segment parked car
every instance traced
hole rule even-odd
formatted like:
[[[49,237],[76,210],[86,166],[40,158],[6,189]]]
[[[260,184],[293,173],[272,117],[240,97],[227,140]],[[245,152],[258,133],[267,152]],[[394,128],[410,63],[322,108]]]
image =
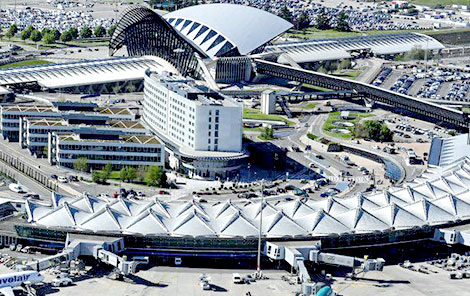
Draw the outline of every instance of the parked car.
[[[22,186],[19,184],[13,183],[9,185],[9,189],[14,192],[19,193],[24,193],[26,192]]]
[[[34,199],[38,199],[41,197],[37,194],[26,194],[22,197],[25,199],[29,199],[27,198]]]
[[[67,183],[68,181],[68,179],[67,178],[63,176],[60,176],[56,179],[60,182],[63,183]]]
[[[78,180],[77,176],[74,175],[70,175],[68,178],[70,182],[78,182]]]
[[[240,284],[244,282],[242,278],[239,273],[233,273],[232,275],[232,279],[233,283],[238,284]]]
[[[50,178],[55,180],[56,178],[57,180],[57,175],[53,174],[50,176]]]
[[[66,277],[58,277],[52,281],[52,285],[55,287],[70,286],[72,284],[72,280],[70,278]]]

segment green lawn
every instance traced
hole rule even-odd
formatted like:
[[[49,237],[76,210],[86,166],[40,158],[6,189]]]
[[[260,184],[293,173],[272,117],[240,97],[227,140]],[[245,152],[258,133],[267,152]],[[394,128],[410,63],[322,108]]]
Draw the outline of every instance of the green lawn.
[[[314,140],[318,139],[318,136],[314,135],[315,134],[308,133],[307,136],[309,139]]]
[[[350,116],[354,117],[353,119],[345,120],[341,119],[340,116],[341,111],[336,111],[338,112],[334,112],[330,113],[327,119],[324,124],[323,129],[324,133],[331,136],[335,137],[344,138],[352,138],[352,133],[350,134],[344,134],[337,132],[332,132],[329,130],[336,128],[346,129],[351,131],[352,132],[354,128],[355,127],[339,127],[333,124],[333,122],[337,121],[344,122],[348,122],[356,124],[357,123],[362,119],[365,118],[372,116],[370,113],[366,113],[350,112]]]
[[[336,71],[332,73],[332,75],[346,78],[353,79],[353,80],[357,78],[361,73],[363,71],[357,70],[342,70],[340,71]]]
[[[314,109],[318,103],[309,102],[309,103],[300,107],[300,108],[305,109]]]
[[[287,119],[285,116],[273,114],[262,114],[260,110],[252,108],[244,108],[243,113],[243,119],[256,119],[260,120],[277,121],[281,121],[285,122],[289,125],[291,125],[295,124],[295,123]]]
[[[430,7],[434,7],[438,4],[445,6],[454,4],[469,5],[469,1],[467,0],[411,0],[410,2],[414,4],[430,6]]]
[[[325,92],[330,91],[332,90],[322,87],[313,85],[305,83],[301,85],[303,86],[301,87],[309,89],[313,91],[320,92]]]
[[[420,30],[376,30],[357,32],[341,32],[333,30],[320,30],[313,28],[307,28],[305,31],[292,29],[283,35],[286,37],[304,39],[317,39],[332,38],[345,37],[365,35],[388,34],[392,33],[411,32],[417,32],[425,34],[437,34],[441,32],[446,33],[460,31],[465,31],[469,29],[460,29]],[[413,3],[419,4],[423,4],[431,6],[435,6],[437,4],[441,4],[445,5],[450,4],[469,4],[469,1],[457,0],[445,0],[441,1],[437,0],[417,0]]]
[[[26,60],[24,61],[16,62],[0,66],[0,69],[19,67],[33,66],[47,64],[51,64],[53,63],[48,61],[42,60]]]
[[[334,30],[320,30],[313,28],[308,28],[304,30],[297,30],[293,29],[284,34],[284,37],[291,37],[303,39],[315,39],[332,38],[341,37],[354,36],[361,35],[361,33],[355,32],[341,32]]]
[[[243,130],[244,131],[258,132],[262,132],[265,128],[261,127],[257,127],[251,128],[244,127]]]

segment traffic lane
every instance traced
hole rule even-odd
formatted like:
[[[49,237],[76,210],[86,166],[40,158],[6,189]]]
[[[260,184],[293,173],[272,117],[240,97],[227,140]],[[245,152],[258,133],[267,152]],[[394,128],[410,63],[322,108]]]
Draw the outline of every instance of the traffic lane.
[[[2,162],[0,162],[0,166],[4,169],[8,169],[11,173],[13,178],[16,182],[20,184],[26,189],[27,193],[34,193],[39,194],[41,199],[46,200],[50,199],[51,191],[47,189],[37,182],[8,166]],[[21,197],[25,194],[19,194],[11,191],[11,198],[16,198]]]

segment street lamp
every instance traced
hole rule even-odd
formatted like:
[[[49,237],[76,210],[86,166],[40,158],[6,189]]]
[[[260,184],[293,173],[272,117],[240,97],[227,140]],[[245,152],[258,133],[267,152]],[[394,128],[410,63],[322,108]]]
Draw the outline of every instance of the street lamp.
[[[258,245],[257,264],[257,277],[260,278],[261,278],[261,270],[260,266],[261,262],[261,249],[262,229],[263,210],[264,198],[264,178],[261,182],[262,185],[261,190],[261,207],[260,211],[259,230]]]

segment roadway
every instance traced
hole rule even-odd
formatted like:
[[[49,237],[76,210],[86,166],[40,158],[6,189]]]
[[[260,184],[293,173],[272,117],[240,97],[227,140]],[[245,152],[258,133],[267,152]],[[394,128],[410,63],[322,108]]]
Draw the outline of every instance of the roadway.
[[[328,114],[318,114],[315,118],[311,125],[310,132],[315,135],[329,140],[338,143],[351,147],[364,150],[389,160],[395,163],[400,169],[404,175],[402,179],[405,181],[411,181],[418,176],[421,172],[421,170],[415,166],[409,166],[403,157],[396,155],[392,155],[377,149],[375,149],[367,145],[365,141],[359,142],[365,144],[355,144],[351,140],[334,137],[328,135],[323,132],[323,126],[325,122],[328,117]]]
[[[307,134],[310,126],[314,126],[318,116],[316,115],[310,115],[305,117],[297,126],[294,131],[287,136],[283,138],[273,141],[273,143],[282,148],[290,148],[295,145],[305,151],[306,145],[301,141],[301,137]],[[356,169],[352,168],[341,161],[336,157],[330,153],[326,153],[313,149],[311,151],[312,154],[320,155],[324,158],[322,162],[329,164],[331,169],[325,167],[326,176],[334,179],[338,179],[338,175],[334,173],[334,171],[338,172],[342,171],[349,172],[350,175],[343,180],[351,179],[349,180],[364,180],[364,175]],[[294,160],[307,168],[313,161],[307,157],[311,153],[303,152],[288,152],[288,157]],[[365,191],[369,187],[369,183],[360,182],[354,182],[354,186],[346,193],[349,195]]]
[[[86,180],[91,179],[90,174],[81,173],[71,169],[50,165],[45,158],[40,159],[31,155],[27,149],[20,149],[19,142],[9,142],[5,140],[0,140],[0,150],[14,157],[16,157],[29,165],[39,172],[47,176],[55,175],[67,177],[71,175],[82,177]],[[120,188],[132,189],[136,191],[141,191],[148,196],[156,194],[156,189],[141,185],[131,184],[115,181],[108,185],[101,185],[83,181],[66,183],[61,183],[56,181],[59,188],[58,192],[62,194],[72,195],[76,196],[81,194],[84,192],[88,192],[93,195],[100,195],[101,193],[110,194],[118,192]],[[42,199],[50,200],[51,191],[47,189],[37,182],[15,170],[12,168],[10,169],[15,171],[15,177],[21,184],[29,189],[29,191],[34,192],[40,195]],[[6,168],[6,164],[0,163],[2,165]]]

